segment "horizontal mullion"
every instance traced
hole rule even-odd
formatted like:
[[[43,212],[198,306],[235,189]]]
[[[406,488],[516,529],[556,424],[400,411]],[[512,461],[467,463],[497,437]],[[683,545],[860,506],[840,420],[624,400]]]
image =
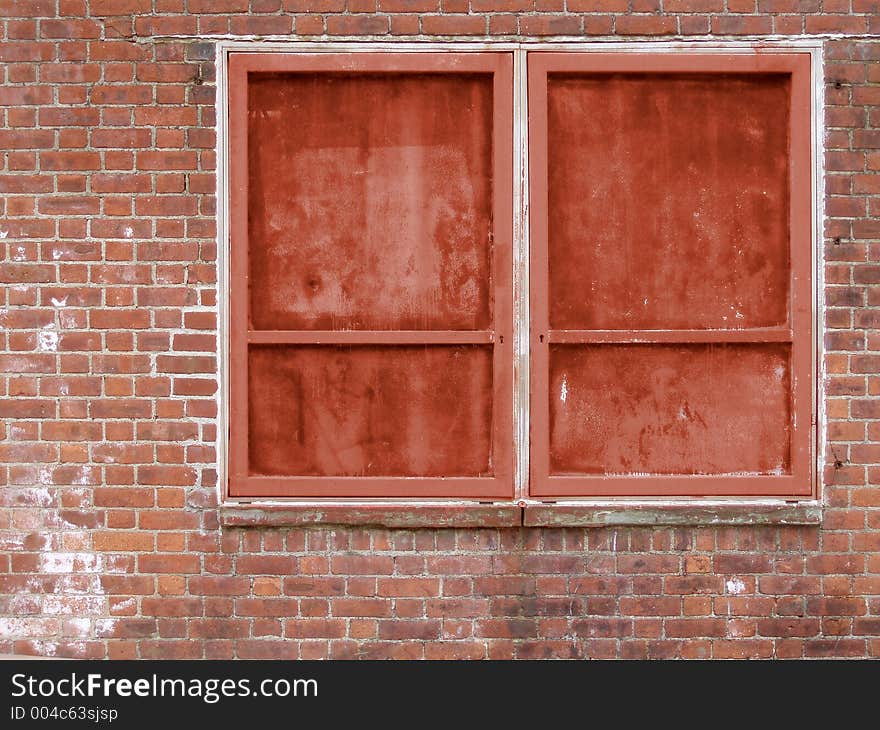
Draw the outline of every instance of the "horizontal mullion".
[[[745,474],[739,475],[721,474],[675,475],[658,474],[636,475],[617,474],[609,475],[552,475],[532,487],[531,495],[541,497],[611,497],[672,496],[693,497],[732,496],[808,496],[812,488],[809,480],[789,474],[772,475],[764,474]]]
[[[264,330],[260,331],[249,330],[248,335],[248,344],[348,344],[352,345],[367,344],[391,345],[406,344],[424,345],[443,344],[486,344],[495,342],[495,332],[485,331],[391,330],[387,331],[367,330],[313,331]]]
[[[548,342],[564,344],[619,343],[623,344],[656,343],[758,343],[792,342],[792,334],[788,327],[773,328],[734,329],[726,330],[549,330]]]
[[[296,476],[230,476],[230,497],[307,497],[330,498],[373,497],[417,499],[432,498],[475,498],[488,497],[513,498],[511,479],[493,476],[445,477],[349,477],[331,476],[318,477]]]

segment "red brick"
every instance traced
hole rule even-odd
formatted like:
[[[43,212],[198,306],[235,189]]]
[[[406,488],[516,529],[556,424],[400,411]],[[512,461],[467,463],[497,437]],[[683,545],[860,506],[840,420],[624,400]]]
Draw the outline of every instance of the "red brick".
[[[769,619],[759,620],[757,624],[758,634],[762,636],[795,637],[806,637],[815,636],[819,630],[819,622],[815,619],[783,618]]]
[[[194,576],[189,579],[188,583],[190,593],[194,595],[211,595],[238,596],[247,595],[250,589],[250,579],[246,577],[234,576]]]
[[[665,35],[677,33],[677,24],[675,18],[671,17],[640,15],[628,15],[616,17],[616,30],[618,34],[626,36],[631,35],[647,36],[652,35]]]
[[[238,573],[244,575],[266,574],[277,575],[290,575],[298,573],[298,564],[295,558],[286,556],[250,555],[245,555],[237,558],[236,567]]]
[[[670,619],[666,619],[665,626],[666,636],[674,638],[686,638],[702,636],[713,637],[722,637],[726,635],[726,625],[724,619],[710,619],[706,618],[696,619]]]
[[[722,11],[724,8],[724,0],[664,0],[664,11],[668,13],[709,13]]]
[[[480,35],[486,32],[486,20],[482,17],[467,15],[426,15],[421,17],[422,33],[429,35]]]
[[[8,149],[38,149],[54,146],[55,134],[50,130],[0,130],[0,145]]]
[[[55,0],[0,0],[0,13],[5,17],[47,18],[48,17],[54,17],[56,13],[56,5]]]
[[[345,619],[326,619],[296,618],[285,621],[284,635],[289,638],[305,639],[318,638],[328,639],[333,638],[342,638],[345,634]]]
[[[199,557],[191,555],[156,554],[154,555],[141,555],[138,559],[138,566],[141,571],[147,573],[163,573],[186,574],[198,573],[200,569]]]
[[[94,548],[99,551],[123,552],[138,551],[152,551],[154,547],[154,541],[151,533],[141,532],[120,532],[111,530],[98,532],[94,535],[93,542]]]
[[[339,555],[333,557],[331,561],[331,572],[336,574],[357,575],[390,575],[393,571],[393,558],[381,556]]]
[[[865,656],[865,641],[860,639],[853,639],[837,638],[835,639],[812,639],[806,642],[804,648],[806,657],[834,657],[841,658]]]
[[[248,616],[275,617],[288,617],[296,614],[298,609],[298,602],[292,599],[274,598],[255,598],[251,599],[236,599],[235,604],[235,611],[237,616],[250,617]]]

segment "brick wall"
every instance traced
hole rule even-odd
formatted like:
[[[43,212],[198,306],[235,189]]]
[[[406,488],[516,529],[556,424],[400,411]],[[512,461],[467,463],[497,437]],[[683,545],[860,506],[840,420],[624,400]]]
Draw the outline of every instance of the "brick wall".
[[[0,0],[0,238],[0,323],[0,652],[87,657],[880,657],[880,376],[880,115],[880,44],[859,37],[880,31],[877,0]],[[826,507],[821,527],[522,529],[219,528],[216,506],[216,281],[214,45],[209,37],[224,34],[319,36],[543,35],[672,37],[711,34],[722,37],[762,34],[826,34],[826,271],[827,467],[823,476]]]

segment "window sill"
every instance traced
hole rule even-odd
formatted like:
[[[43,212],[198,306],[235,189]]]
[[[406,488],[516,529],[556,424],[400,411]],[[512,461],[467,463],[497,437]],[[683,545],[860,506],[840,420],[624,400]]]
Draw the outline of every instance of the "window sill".
[[[696,500],[671,502],[670,501],[573,501],[550,503],[497,503],[493,504],[429,503],[367,503],[227,502],[220,507],[220,523],[226,527],[271,527],[329,525],[373,525],[396,528],[447,527],[576,527],[774,525],[820,525],[823,509],[818,501],[787,502],[776,500],[747,501]]]
[[[522,525],[522,508],[514,503],[493,504],[429,503],[334,503],[256,502],[248,503],[224,503],[220,509],[220,523],[226,527],[264,526],[271,527],[321,525],[374,525],[398,528],[436,527],[518,527]]]
[[[818,501],[789,502],[776,500],[747,501],[693,500],[673,502],[620,501],[560,502],[549,504],[529,505],[524,508],[523,525],[530,526],[585,527],[616,526],[677,526],[772,525],[820,525],[822,516],[822,507]]]

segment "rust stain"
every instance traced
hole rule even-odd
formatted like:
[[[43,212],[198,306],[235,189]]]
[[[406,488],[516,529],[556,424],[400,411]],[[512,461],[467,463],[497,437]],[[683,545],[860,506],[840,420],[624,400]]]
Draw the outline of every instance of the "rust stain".
[[[790,344],[758,344],[620,345],[557,345],[550,348],[550,428],[551,472],[555,474],[790,474],[791,407]]]
[[[393,346],[251,346],[248,367],[249,393],[249,462],[252,475],[343,476],[490,476],[492,472],[492,348],[488,346]]]
[[[492,186],[492,74],[251,73],[248,92],[250,318],[254,329],[486,329],[491,326]]]
[[[548,81],[550,326],[559,329],[723,329],[774,326],[787,322],[789,294],[789,77],[782,74],[550,74]]]

